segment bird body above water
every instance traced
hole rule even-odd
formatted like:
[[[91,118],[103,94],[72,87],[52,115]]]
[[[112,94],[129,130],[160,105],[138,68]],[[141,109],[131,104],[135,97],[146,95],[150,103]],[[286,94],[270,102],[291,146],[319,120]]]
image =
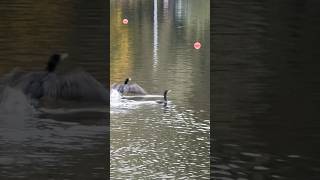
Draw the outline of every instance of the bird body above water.
[[[142,87],[135,83],[130,83],[128,82],[132,79],[128,78],[123,82],[125,83],[119,84],[116,83],[111,86],[111,88],[116,90],[120,93],[124,95],[124,94],[129,95],[127,94],[138,95],[146,95],[147,93]]]
[[[56,73],[56,69],[58,65],[61,61],[68,56],[65,54],[53,54],[50,58],[44,71],[34,72],[26,72],[20,71],[16,69],[11,73],[10,77],[7,81],[9,86],[22,90],[26,96],[30,97],[30,98],[39,100],[44,98],[55,99],[71,100],[80,101],[90,101],[105,103],[106,105],[109,100],[108,97],[108,92],[104,86],[88,73],[82,70],[72,71],[65,74],[60,74]]]

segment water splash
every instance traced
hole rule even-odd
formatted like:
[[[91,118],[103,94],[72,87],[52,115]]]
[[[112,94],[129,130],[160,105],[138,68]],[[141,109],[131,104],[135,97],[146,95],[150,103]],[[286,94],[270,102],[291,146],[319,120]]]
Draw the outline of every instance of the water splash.
[[[0,95],[0,114],[3,115],[10,115],[21,116],[21,117],[25,116],[29,116],[35,113],[36,112],[35,108],[30,104],[32,104],[31,100],[29,100],[21,90],[20,90],[8,86],[4,87]]]
[[[110,104],[114,102],[119,102],[121,99],[122,98],[121,95],[117,90],[111,89],[110,94]]]
[[[131,109],[136,109],[140,107],[142,105],[147,105],[145,104],[151,105],[155,105],[157,104],[154,99],[154,98],[158,99],[164,97],[160,95],[150,95],[130,96],[122,96],[117,90],[111,89],[110,92],[110,99],[111,113],[124,113]]]

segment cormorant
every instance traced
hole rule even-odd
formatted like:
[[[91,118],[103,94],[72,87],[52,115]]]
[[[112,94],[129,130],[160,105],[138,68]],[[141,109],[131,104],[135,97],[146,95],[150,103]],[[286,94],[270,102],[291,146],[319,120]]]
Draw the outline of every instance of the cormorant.
[[[111,86],[111,88],[117,90],[119,93],[124,94],[142,95],[146,95],[147,93],[142,87],[135,83],[132,84],[131,82],[129,85],[129,80],[130,82],[131,78],[127,78],[127,80],[126,78],[123,84],[118,84],[116,83]]]
[[[157,100],[156,102],[160,104],[164,104],[166,107],[167,103],[167,95],[170,91],[171,93],[171,90],[165,90],[164,93],[163,98],[165,99],[161,100]]]
[[[106,105],[109,100],[107,90],[104,86],[88,73],[80,70],[67,73],[61,75],[56,73],[56,69],[60,62],[66,58],[67,58],[68,54],[64,53],[62,54],[54,54],[50,57],[46,67],[44,71],[24,73],[15,69],[11,74],[9,80],[7,80],[9,86],[20,89],[30,98],[38,100],[44,98],[57,99],[68,100],[85,101],[105,103]]]

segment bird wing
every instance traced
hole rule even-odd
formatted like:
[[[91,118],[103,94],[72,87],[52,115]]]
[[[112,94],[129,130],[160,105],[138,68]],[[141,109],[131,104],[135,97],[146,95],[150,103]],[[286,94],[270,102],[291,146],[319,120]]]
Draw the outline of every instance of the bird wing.
[[[119,88],[123,85],[125,84],[121,84],[115,83],[111,85],[111,89],[114,89],[119,91]]]
[[[27,84],[30,79],[32,79],[32,76],[37,73],[28,73],[23,71],[19,68],[15,68],[8,73],[1,77],[1,84],[6,85],[15,86],[20,83],[21,85],[21,82],[24,82],[24,84]]]
[[[10,78],[8,79],[7,80],[7,84],[12,87],[19,89],[20,89],[27,95],[34,95],[34,93],[39,94],[39,96],[42,92],[41,88],[42,78],[46,76],[47,73],[43,71],[35,72],[29,72],[27,73],[22,71],[18,71],[14,70],[14,73],[12,73]]]
[[[105,87],[93,77],[88,73],[84,71],[79,71],[61,75],[53,74],[47,78],[44,84],[44,96],[47,96],[57,98],[78,100],[82,100],[108,102],[108,93]]]
[[[133,84],[128,84],[124,86],[124,92],[122,92],[128,94],[141,95],[146,95],[147,93],[142,87],[135,83]]]

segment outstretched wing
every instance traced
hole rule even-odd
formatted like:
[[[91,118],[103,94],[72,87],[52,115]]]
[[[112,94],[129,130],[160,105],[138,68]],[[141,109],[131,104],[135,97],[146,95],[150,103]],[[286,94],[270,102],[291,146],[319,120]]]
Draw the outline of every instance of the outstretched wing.
[[[42,78],[46,76],[47,73],[42,71],[38,72],[26,72],[22,71],[18,68],[16,68],[7,74],[3,77],[3,81],[4,85],[8,85],[15,88],[22,90],[25,94],[33,98],[37,98],[41,97],[43,92],[42,89]]]
[[[39,72],[35,73],[28,73],[23,71],[19,68],[14,68],[14,69],[10,71],[10,72],[6,74],[1,77],[1,83],[2,85],[17,86],[17,85],[21,87],[22,87],[29,83],[33,78],[33,76],[37,76],[35,75],[40,73]]]
[[[44,86],[44,96],[46,96],[70,100],[77,100],[98,101],[108,103],[108,93],[105,87],[88,73],[83,71],[78,71],[67,74],[59,76],[55,74],[48,75],[48,80],[45,81]]]
[[[124,84],[121,84],[115,83],[111,85],[111,89],[113,89],[119,91],[122,86],[123,88]]]
[[[133,84],[128,84],[124,86],[123,91],[124,94],[128,94],[141,95],[146,95],[147,93],[142,87],[135,83]]]

